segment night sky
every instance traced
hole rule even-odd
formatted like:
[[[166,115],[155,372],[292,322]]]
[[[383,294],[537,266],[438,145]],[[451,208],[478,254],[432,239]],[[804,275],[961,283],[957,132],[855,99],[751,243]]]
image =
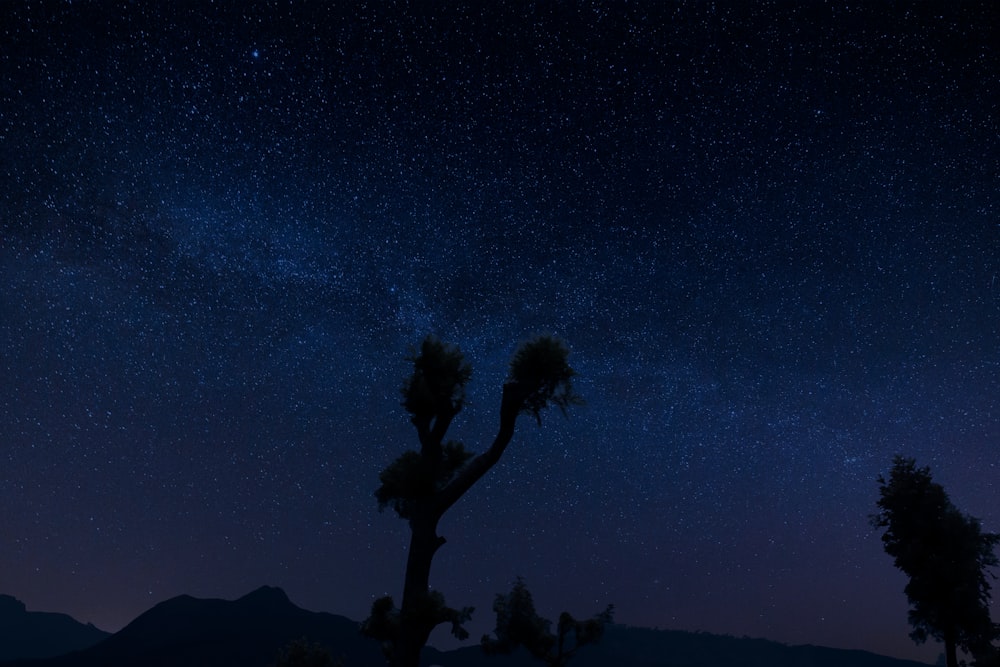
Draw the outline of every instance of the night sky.
[[[898,452],[929,466],[960,508],[1000,531],[1000,222],[1000,13],[995,2],[528,2],[473,9],[441,3],[0,1],[0,570],[0,589],[37,610],[64,612],[112,631],[172,595],[236,598],[264,584],[282,586],[299,606],[363,619],[376,596],[401,594],[408,526],[374,500],[380,470],[417,439],[399,402],[408,349],[430,331],[460,346],[475,369],[467,403],[449,434],[481,452],[494,436],[506,363],[519,342],[540,332],[566,339],[586,406],[544,414],[542,428],[526,417],[501,462],[444,518],[432,581],[453,606],[476,605],[473,639],[493,628],[492,599],[523,575],[543,615],[596,613],[612,602],[621,623],[863,649],[933,661],[941,646],[915,647],[908,637],[904,584],[870,524],[880,475]],[[454,645],[442,627],[431,643]]]

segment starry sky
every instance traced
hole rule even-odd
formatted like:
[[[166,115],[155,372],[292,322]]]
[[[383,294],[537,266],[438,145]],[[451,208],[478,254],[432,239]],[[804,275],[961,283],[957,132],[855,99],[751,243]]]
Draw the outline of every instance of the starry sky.
[[[0,589],[37,610],[65,612],[113,632],[155,603],[176,595],[235,598],[263,584],[282,586],[299,606],[363,619],[376,596],[401,593],[408,530],[391,511],[377,512],[378,471],[417,440],[399,403],[408,350],[430,331],[461,347],[474,368],[467,404],[449,434],[479,452],[493,439],[506,363],[519,342],[540,332],[566,339],[586,406],[544,415],[541,429],[524,417],[503,460],[444,518],[432,582],[454,606],[476,605],[473,639],[492,629],[492,598],[523,575],[543,615],[596,613],[612,602],[622,623],[864,649],[933,661],[940,646],[915,647],[908,637],[904,583],[869,524],[880,475],[898,452],[926,463],[960,508],[1000,530],[997,448],[1000,437],[1000,194],[1000,11],[994,2],[509,2],[487,3],[22,0],[0,4]],[[442,627],[431,643],[454,645]]]

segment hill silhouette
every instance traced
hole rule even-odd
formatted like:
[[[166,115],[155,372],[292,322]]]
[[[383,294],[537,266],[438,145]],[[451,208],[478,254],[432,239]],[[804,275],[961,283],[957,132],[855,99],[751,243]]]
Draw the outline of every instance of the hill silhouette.
[[[52,657],[92,646],[110,636],[110,634],[91,625],[81,623],[66,614],[45,612],[29,612],[23,602],[9,595],[0,595],[0,660]]]
[[[928,667],[925,663],[893,658],[865,651],[838,649],[806,645],[792,646],[764,639],[742,638],[699,632],[660,630],[610,625],[599,643],[584,647],[570,662],[571,667],[745,667]],[[526,667],[543,665],[522,649],[511,657],[487,656],[477,647],[469,647],[434,656],[434,662],[424,662],[445,667]]]
[[[62,656],[41,660],[1,662],[0,667],[264,667],[274,663],[279,650],[295,639],[303,638],[327,647],[335,658],[343,658],[345,667],[385,667],[378,643],[360,636],[358,623],[339,615],[304,610],[294,605],[280,588],[262,587],[235,601],[179,596],[158,604],[117,633],[92,646]],[[897,659],[866,652],[810,646],[790,646],[761,639],[738,638],[701,633],[609,626],[601,642],[581,650],[571,664],[575,667],[869,667],[927,667],[922,663]],[[508,656],[486,656],[477,645],[446,652],[425,647],[421,664],[445,667],[536,667],[541,664],[523,650]]]
[[[378,645],[359,636],[357,622],[332,614],[307,611],[295,606],[280,588],[262,587],[237,600],[203,599],[182,595],[160,603],[99,644],[71,654],[39,662],[2,663],[6,666],[30,664],[37,667],[167,667],[187,665],[193,667],[263,667],[274,662],[280,649],[293,640],[304,637],[328,647],[334,656],[344,656],[349,665],[379,665],[383,662]]]

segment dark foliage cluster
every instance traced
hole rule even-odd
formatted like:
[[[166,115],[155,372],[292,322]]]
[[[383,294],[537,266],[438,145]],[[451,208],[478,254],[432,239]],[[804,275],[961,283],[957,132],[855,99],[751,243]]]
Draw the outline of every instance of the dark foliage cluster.
[[[539,616],[536,612],[532,596],[522,579],[518,577],[510,593],[496,596],[493,609],[497,616],[495,639],[485,635],[480,642],[486,654],[509,654],[520,646],[525,647],[535,658],[543,661],[551,667],[562,667],[574,656],[579,648],[599,641],[604,633],[605,626],[613,621],[613,606],[609,605],[604,611],[588,620],[578,621],[566,612],[560,613],[556,634],[551,631],[551,621]]]
[[[532,415],[540,425],[540,412],[550,405],[555,405],[565,414],[569,406],[583,404],[582,398],[574,392],[571,379],[577,374],[568,364],[569,350],[565,343],[559,339],[551,336],[542,335],[519,347],[510,363],[509,380],[518,384],[528,392],[523,404],[522,412]]]
[[[465,387],[471,377],[472,369],[457,346],[447,344],[432,336],[428,336],[421,343],[419,352],[413,352],[407,359],[413,363],[413,373],[405,382],[403,388],[403,407],[412,415],[414,420],[428,420],[443,414],[456,413],[461,409],[465,396]]]
[[[433,627],[445,623],[450,623],[452,627],[451,632],[458,640],[466,640],[470,634],[462,625],[470,620],[474,611],[474,607],[465,607],[459,610],[448,607],[441,592],[431,590],[411,609],[406,612],[410,622],[416,621]],[[396,607],[392,596],[385,596],[377,599],[373,604],[370,616],[362,622],[360,630],[362,635],[378,641],[382,644],[383,653],[388,657],[392,656],[395,643],[398,639],[404,622],[404,613]]]
[[[381,483],[375,494],[380,510],[390,505],[403,518],[409,518],[412,514],[414,502],[428,498],[447,484],[458,470],[474,455],[459,442],[449,441],[442,446],[439,460],[432,462],[418,451],[410,450],[401,455],[380,473],[379,478]]]
[[[343,661],[336,661],[325,647],[317,643],[311,643],[303,638],[292,642],[282,650],[274,667],[343,667]]]

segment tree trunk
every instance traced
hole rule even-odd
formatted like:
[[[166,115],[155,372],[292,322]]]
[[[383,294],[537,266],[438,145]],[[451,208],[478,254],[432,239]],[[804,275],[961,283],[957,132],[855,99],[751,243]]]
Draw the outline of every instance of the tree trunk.
[[[430,589],[429,578],[432,560],[439,547],[444,543],[444,539],[436,534],[437,523],[440,517],[425,511],[418,511],[410,521],[411,537],[406,570],[402,603],[400,612],[402,619],[399,638],[395,643],[390,662],[391,667],[418,667],[419,663],[420,653],[435,625],[434,620],[427,615],[427,595]]]
[[[477,481],[497,463],[513,436],[517,416],[529,391],[513,382],[504,384],[501,404],[500,427],[491,447],[468,463],[449,484],[416,510],[410,520],[411,538],[405,577],[403,598],[400,611],[401,623],[398,637],[393,643],[393,651],[389,661],[390,667],[419,667],[420,654],[437,622],[428,606],[429,576],[433,557],[445,540],[436,534],[437,524],[443,514]],[[433,433],[424,433],[421,438],[425,449],[440,448],[440,441],[454,414],[434,425]]]
[[[946,637],[944,642],[945,646],[946,661],[947,667],[958,667],[957,652],[956,643],[954,639],[949,637]]]

